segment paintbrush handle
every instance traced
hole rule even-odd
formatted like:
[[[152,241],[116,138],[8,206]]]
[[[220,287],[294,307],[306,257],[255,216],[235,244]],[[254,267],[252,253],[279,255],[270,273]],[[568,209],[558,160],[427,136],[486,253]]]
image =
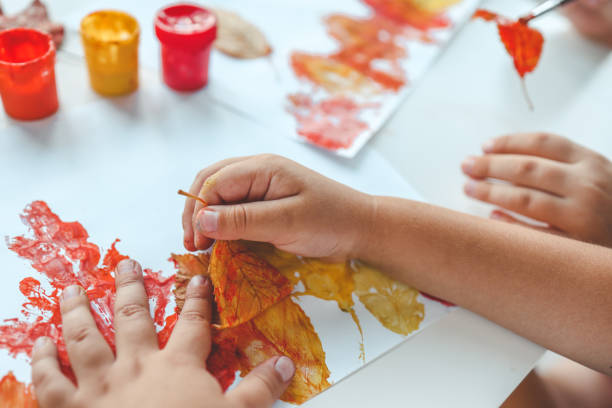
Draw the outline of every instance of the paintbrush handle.
[[[529,14],[525,16],[520,19],[521,22],[526,23],[546,13],[573,1],[575,0],[546,0],[533,8]]]

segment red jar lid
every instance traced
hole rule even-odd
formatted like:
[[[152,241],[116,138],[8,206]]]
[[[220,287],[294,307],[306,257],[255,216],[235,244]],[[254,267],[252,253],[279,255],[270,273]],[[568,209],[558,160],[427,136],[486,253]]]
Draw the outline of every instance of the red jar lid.
[[[200,48],[209,45],[216,39],[217,25],[216,18],[213,13],[204,8],[194,4],[181,3],[166,7],[158,11],[155,17],[154,24],[157,37],[164,45],[185,48]]]

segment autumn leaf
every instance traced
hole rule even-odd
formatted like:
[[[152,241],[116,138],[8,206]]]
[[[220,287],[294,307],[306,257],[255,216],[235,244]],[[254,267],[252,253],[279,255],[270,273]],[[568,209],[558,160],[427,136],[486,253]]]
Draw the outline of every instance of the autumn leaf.
[[[208,270],[210,259],[210,255],[206,253],[201,253],[197,254],[185,254],[179,255],[175,254],[171,254],[170,259],[174,264],[177,271],[175,277],[175,285],[173,291],[177,308],[177,311],[181,311],[185,300],[186,287],[192,277],[198,275],[208,276],[209,274]]]
[[[211,280],[214,287],[214,293],[221,322],[220,327],[231,327],[246,322],[287,296],[291,293],[292,286],[287,278],[271,265],[248,250],[244,243],[237,241],[217,241],[213,248],[210,260],[209,271]]]
[[[424,305],[417,300],[419,291],[391,279],[377,270],[358,261],[354,261],[351,265],[353,270],[353,277],[355,284],[355,294],[373,316],[386,328],[401,335],[406,335],[418,329],[424,317]]]
[[[282,355],[291,358],[296,367],[296,372],[281,400],[299,405],[330,386],[328,379],[330,372],[325,361],[325,355],[321,342],[308,317],[301,308],[290,298],[286,298],[279,303],[269,308],[248,322],[235,327],[219,330],[212,343],[219,345],[217,350],[213,344],[213,352],[208,362],[208,368],[218,377],[223,374],[220,370],[238,365],[242,378],[258,365],[272,357]],[[214,355],[225,355],[222,359]],[[235,352],[230,350],[235,346]]]

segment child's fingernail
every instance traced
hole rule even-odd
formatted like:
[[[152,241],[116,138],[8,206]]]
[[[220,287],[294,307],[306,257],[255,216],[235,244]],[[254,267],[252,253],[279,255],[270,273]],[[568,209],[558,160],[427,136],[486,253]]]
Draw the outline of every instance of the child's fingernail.
[[[64,290],[62,294],[62,300],[65,301],[71,298],[72,298],[76,297],[80,295],[82,290],[80,286],[76,285],[72,285],[64,289]]]
[[[199,231],[205,233],[216,232],[218,227],[218,223],[219,215],[216,211],[212,211],[204,209],[198,214],[197,221],[196,225]]]
[[[501,213],[495,211],[490,214],[490,218],[496,220],[500,220],[504,219],[504,218]]]
[[[495,145],[495,141],[493,140],[489,140],[485,142],[484,142],[482,146],[482,150],[486,153],[488,153],[492,151]]]
[[[467,195],[470,196],[475,196],[477,184],[477,182],[473,180],[469,180],[465,183],[464,188],[464,190]]]
[[[36,350],[41,348],[49,342],[51,340],[47,337],[43,336],[37,338],[33,346],[33,351],[37,351]]]
[[[139,269],[136,265],[136,262],[130,259],[125,259],[121,261],[120,261],[117,266],[117,272],[119,275],[123,275],[131,273],[138,273]]]
[[[210,280],[208,277],[201,275],[196,275],[189,281],[188,288],[192,288],[191,289],[195,288],[204,287],[204,288],[207,293],[210,292]]]
[[[274,366],[275,370],[280,376],[285,383],[290,380],[294,374],[295,370],[295,367],[291,359],[282,355],[276,362]]]
[[[463,161],[461,165],[462,169],[465,173],[471,174],[474,168],[475,164],[475,158],[473,157],[468,157]]]

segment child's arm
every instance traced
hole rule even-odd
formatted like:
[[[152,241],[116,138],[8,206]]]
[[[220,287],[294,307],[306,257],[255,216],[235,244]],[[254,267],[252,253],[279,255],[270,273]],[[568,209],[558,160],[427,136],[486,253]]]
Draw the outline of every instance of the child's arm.
[[[194,277],[188,284],[184,306],[166,347],[160,351],[153,322],[149,314],[148,301],[140,265],[130,260],[124,260],[119,263],[116,273],[117,294],[114,314],[116,353],[113,352],[99,331],[91,314],[89,300],[83,289],[78,286],[70,286],[64,290],[60,304],[64,338],[68,355],[77,383],[73,383],[61,371],[57,356],[57,348],[48,338],[42,337],[35,342],[32,358],[32,380],[37,400],[41,408],[76,408],[141,407],[153,408],[184,407],[238,408],[271,406],[286,388],[295,369],[288,357],[276,357],[263,363],[245,377],[236,388],[224,394],[217,381],[206,369],[206,360],[211,348],[210,320],[211,316],[211,286],[209,281],[201,276]]]
[[[190,192],[200,195],[209,205],[204,210],[195,208],[193,200],[186,204],[184,219],[186,247],[193,247],[194,233],[202,249],[210,242],[203,239],[249,239],[269,242],[280,248],[306,256],[355,257],[379,266],[394,277],[420,289],[468,308],[540,344],[605,373],[612,374],[612,308],[609,301],[612,290],[612,250],[507,224],[479,218],[425,204],[397,198],[368,196],[335,182],[284,158],[266,155],[238,159],[227,165],[216,165],[201,171]]]
[[[469,196],[548,224],[548,228],[535,228],[612,248],[612,163],[601,155],[559,136],[543,133],[507,135],[487,142],[483,147],[484,156],[467,158],[462,165],[463,171],[472,179],[465,184],[465,191]],[[495,210],[491,216],[505,221],[528,226],[506,212]],[[491,179],[503,181],[507,183],[492,182]]]

